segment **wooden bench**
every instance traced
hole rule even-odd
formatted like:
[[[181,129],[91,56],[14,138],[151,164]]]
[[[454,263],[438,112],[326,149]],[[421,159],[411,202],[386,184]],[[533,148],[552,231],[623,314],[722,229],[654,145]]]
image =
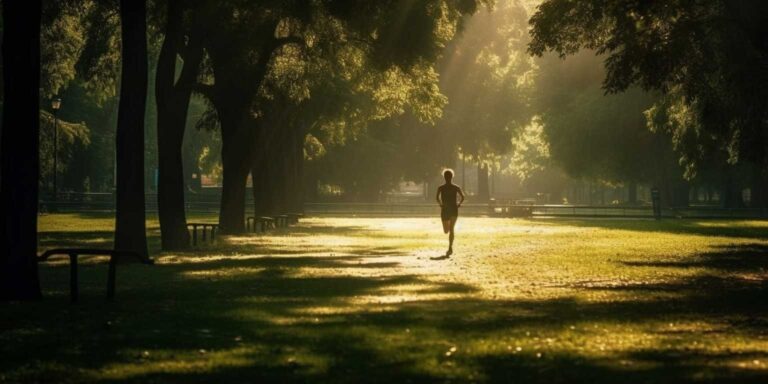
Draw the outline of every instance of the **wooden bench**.
[[[197,230],[198,226],[202,228],[202,236],[201,241],[205,242],[209,240],[212,244],[215,240],[215,236],[219,225],[215,223],[196,223],[187,223],[188,231],[191,226],[191,236],[192,246],[197,246],[198,239]],[[207,236],[208,230],[210,230],[210,236]]]
[[[100,249],[78,248],[58,248],[46,251],[37,258],[38,262],[43,262],[56,255],[65,255],[69,257],[70,263],[70,294],[71,302],[77,302],[79,293],[78,282],[78,257],[85,255],[97,255],[110,256],[108,270],[107,293],[107,299],[113,299],[115,294],[116,274],[116,267],[118,259],[123,258],[134,258],[143,264],[154,265],[154,260],[133,251],[121,250]]]
[[[288,216],[286,215],[275,215],[274,218],[276,226],[276,227],[280,228],[287,227],[288,225]]]
[[[275,220],[275,218],[270,216],[262,216],[258,218],[259,220],[262,224],[261,229],[262,227],[262,232],[266,232],[266,230],[270,228],[274,229],[277,228]]]
[[[285,215],[288,217],[288,223],[291,224],[298,224],[300,219],[304,216],[303,214],[299,213],[289,213]]]
[[[271,228],[275,228],[275,219],[271,217],[251,217],[246,218],[246,228],[251,232],[265,232]]]

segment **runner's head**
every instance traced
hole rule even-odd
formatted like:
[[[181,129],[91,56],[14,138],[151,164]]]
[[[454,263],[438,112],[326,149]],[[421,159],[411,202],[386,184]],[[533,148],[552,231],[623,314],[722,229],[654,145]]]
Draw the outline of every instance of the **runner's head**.
[[[443,172],[443,176],[444,176],[446,182],[451,182],[452,178],[453,178],[454,174],[453,170],[449,169],[445,169]]]

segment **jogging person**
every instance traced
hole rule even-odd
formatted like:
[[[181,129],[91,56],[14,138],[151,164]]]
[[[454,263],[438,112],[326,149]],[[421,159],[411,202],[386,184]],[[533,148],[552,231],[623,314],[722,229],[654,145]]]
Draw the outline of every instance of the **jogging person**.
[[[453,184],[452,181],[454,174],[450,168],[443,171],[445,183],[438,188],[437,192],[436,199],[441,208],[441,217],[444,233],[449,233],[449,247],[445,257],[452,255],[453,251],[452,247],[454,239],[454,230],[458,216],[458,210],[465,198],[464,194],[460,187]]]

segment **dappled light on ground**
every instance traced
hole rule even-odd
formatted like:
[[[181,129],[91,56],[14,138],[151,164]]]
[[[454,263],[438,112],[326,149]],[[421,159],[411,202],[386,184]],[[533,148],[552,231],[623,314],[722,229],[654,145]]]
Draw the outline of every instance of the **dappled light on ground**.
[[[116,302],[104,301],[105,261],[87,259],[81,269],[81,304],[67,303],[68,271],[64,263],[41,267],[41,279],[47,298],[40,302],[5,306],[0,341],[4,361],[0,362],[0,381],[44,381],[65,376],[72,382],[235,382],[269,380],[284,382],[324,381],[328,382],[391,381],[420,382],[469,381],[572,382],[667,382],[700,381],[765,382],[768,378],[768,297],[768,243],[767,222],[602,220],[525,220],[461,218],[453,257],[437,261],[447,246],[438,218],[307,218],[299,225],[265,234],[224,237],[193,252],[156,255],[156,266],[120,265]],[[89,218],[90,231],[67,229],[56,222],[78,221],[77,217],[46,216],[42,218],[42,248],[54,246],[53,239],[91,239],[91,233],[101,234],[111,222]],[[26,360],[33,350],[37,359]]]

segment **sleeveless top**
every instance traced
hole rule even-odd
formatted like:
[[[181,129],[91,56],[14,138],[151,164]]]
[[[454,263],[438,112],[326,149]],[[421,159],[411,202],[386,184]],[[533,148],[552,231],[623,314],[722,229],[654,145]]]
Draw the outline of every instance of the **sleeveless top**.
[[[444,184],[439,187],[440,196],[442,203],[444,207],[457,207],[457,200],[459,188],[458,186],[452,184],[448,185],[449,184]]]

